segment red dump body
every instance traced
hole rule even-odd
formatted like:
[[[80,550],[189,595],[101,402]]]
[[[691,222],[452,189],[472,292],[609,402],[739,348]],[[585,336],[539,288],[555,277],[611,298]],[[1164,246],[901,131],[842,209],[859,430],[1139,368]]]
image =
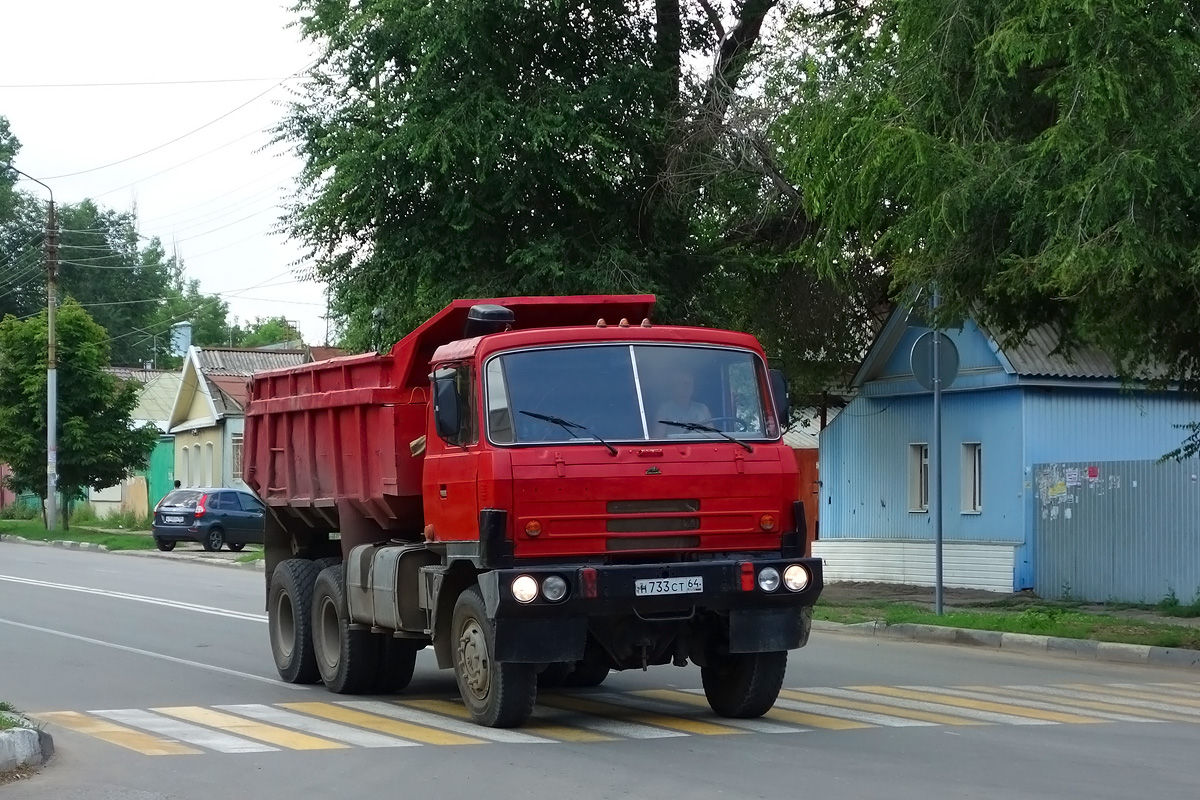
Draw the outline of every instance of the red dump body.
[[[358,513],[386,529],[419,533],[422,525],[422,456],[412,456],[409,446],[426,433],[430,363],[438,347],[461,338],[469,308],[480,303],[497,303],[515,311],[515,330],[593,325],[602,317],[614,324],[624,317],[636,325],[651,314],[655,300],[652,295],[625,296],[521,297],[455,301],[393,346],[389,353],[349,356],[255,375],[251,380],[250,401],[246,412],[243,478],[268,505],[316,525],[335,525],[338,503],[351,505]]]

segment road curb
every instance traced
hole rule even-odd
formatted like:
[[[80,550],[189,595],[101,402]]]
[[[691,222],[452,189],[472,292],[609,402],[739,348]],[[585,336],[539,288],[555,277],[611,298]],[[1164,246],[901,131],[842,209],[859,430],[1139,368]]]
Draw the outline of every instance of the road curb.
[[[0,534],[0,542],[9,542],[37,546],[52,546],[67,549],[92,551],[120,555],[154,558],[165,561],[182,562],[260,571],[265,571],[265,562],[261,560],[243,563],[181,554],[169,557],[152,550],[111,550],[105,545],[57,540],[46,541],[29,539],[11,534]]]
[[[0,773],[31,766],[38,766],[45,763],[54,752],[53,739],[48,733],[31,727],[0,730]]]
[[[947,644],[982,647],[1004,651],[1032,653],[1110,662],[1130,663],[1192,669],[1200,669],[1200,651],[1178,648],[1167,648],[1144,645],[1104,642],[1026,634],[907,623],[890,625],[880,622],[846,624],[818,620],[812,623],[815,630],[842,634],[889,638],[924,643]]]
[[[0,534],[0,541],[9,541],[37,546],[50,546],[68,549],[102,552],[111,552],[107,546],[100,544],[61,540],[32,540],[10,534]]]

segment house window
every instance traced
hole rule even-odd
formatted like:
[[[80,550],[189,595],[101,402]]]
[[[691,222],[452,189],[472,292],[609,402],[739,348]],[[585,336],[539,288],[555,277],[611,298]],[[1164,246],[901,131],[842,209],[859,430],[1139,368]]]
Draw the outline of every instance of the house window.
[[[961,489],[962,513],[980,513],[982,509],[981,479],[982,449],[980,443],[963,443],[962,448],[961,471]]]
[[[909,511],[914,512],[927,512],[929,504],[929,446],[925,443],[914,443],[909,445]]]
[[[231,438],[232,478],[240,480],[242,475],[243,443],[243,434],[233,434]]]

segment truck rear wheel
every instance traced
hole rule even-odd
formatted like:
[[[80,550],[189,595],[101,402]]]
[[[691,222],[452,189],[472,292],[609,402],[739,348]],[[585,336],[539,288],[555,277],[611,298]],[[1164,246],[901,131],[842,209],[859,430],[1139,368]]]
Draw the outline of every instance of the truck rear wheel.
[[[323,569],[316,580],[312,598],[313,639],[315,658],[321,679],[329,690],[339,694],[358,694],[371,691],[374,687],[380,665],[380,638],[368,630],[352,629],[345,596],[343,575],[340,564]]]
[[[732,718],[755,718],[761,716],[771,709],[778,697],[784,679],[788,652],[776,652],[731,654],[712,660],[708,666],[702,668],[701,676],[706,697],[712,710],[720,716]]]
[[[451,639],[455,674],[461,696],[474,721],[482,726],[499,728],[516,727],[526,722],[532,713],[536,697],[537,681],[535,664],[503,663],[495,660],[495,627],[488,617],[479,586],[470,586],[457,599],[452,618]]]
[[[272,575],[268,609],[268,627],[272,653],[280,677],[288,683],[311,684],[320,680],[313,648],[311,611],[313,588],[320,570],[313,562],[302,559],[288,559],[279,563]]]

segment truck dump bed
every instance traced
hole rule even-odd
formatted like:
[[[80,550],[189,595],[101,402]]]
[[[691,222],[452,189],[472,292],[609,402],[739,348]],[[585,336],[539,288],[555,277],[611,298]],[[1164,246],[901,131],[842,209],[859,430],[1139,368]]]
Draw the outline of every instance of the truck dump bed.
[[[593,325],[601,316],[614,323],[625,317],[635,324],[649,317],[655,301],[652,295],[619,296],[523,297],[455,301],[394,345],[387,354],[362,354],[256,374],[251,381],[245,425],[243,479],[275,511],[299,518],[316,528],[338,530],[339,504],[347,504],[384,529],[417,535],[423,527],[421,492],[422,455],[413,455],[409,446],[426,432],[430,360],[438,346],[462,338],[468,310],[476,304],[494,303],[508,307],[515,313],[514,329]]]

